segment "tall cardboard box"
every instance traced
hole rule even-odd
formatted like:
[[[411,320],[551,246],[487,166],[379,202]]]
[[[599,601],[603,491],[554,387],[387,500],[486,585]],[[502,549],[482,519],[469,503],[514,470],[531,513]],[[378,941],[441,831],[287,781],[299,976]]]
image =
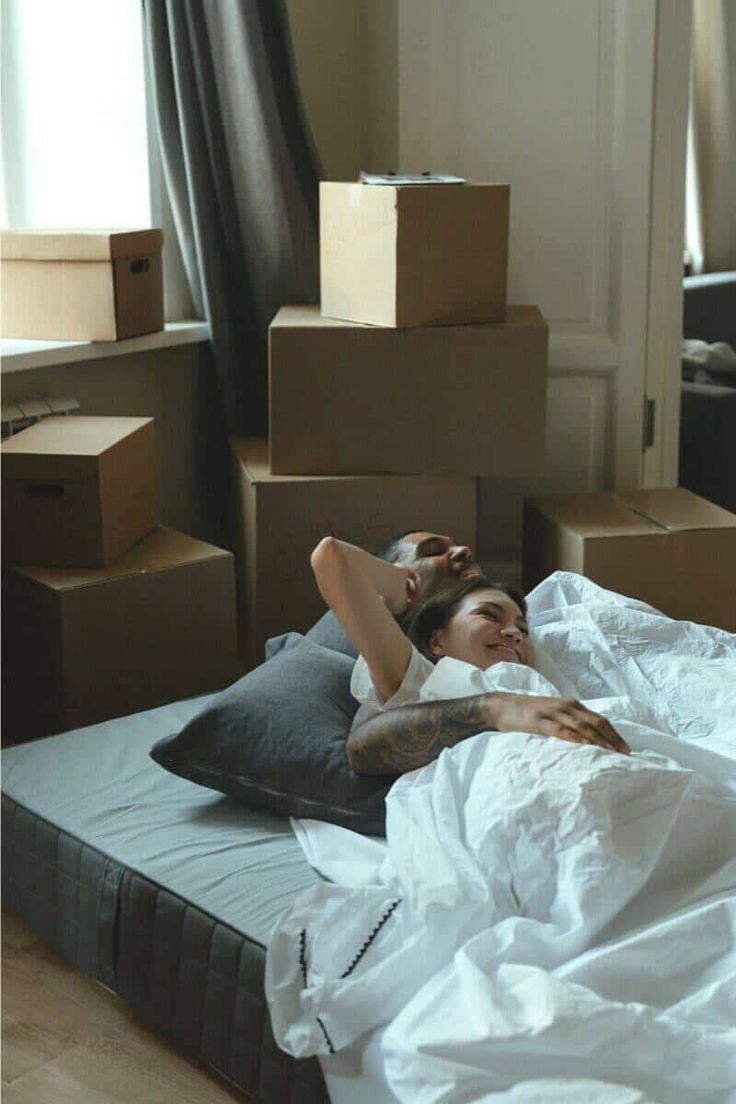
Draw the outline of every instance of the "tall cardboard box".
[[[494,183],[395,186],[323,181],[320,185],[320,247],[322,312],[325,316],[387,326],[405,327],[498,321],[505,319],[509,222],[509,185]]]
[[[580,494],[534,498],[524,503],[523,574],[525,588],[530,588],[556,569],[580,573],[604,587],[648,603],[669,616],[736,631],[736,516],[681,487],[613,493]]]
[[[61,566],[101,566],[109,564],[157,526],[159,519],[159,493],[153,418],[137,417],[73,416],[51,416],[2,442],[2,486],[3,558],[7,563]]]
[[[265,640],[289,630],[305,631],[326,611],[310,566],[310,554],[321,538],[330,534],[378,553],[396,534],[414,528],[445,532],[464,542],[475,544],[477,520],[477,482],[474,478],[404,477],[285,477],[269,473],[267,440],[234,438],[230,441],[235,465],[238,521],[237,566],[241,657],[248,668],[263,661]]]
[[[97,341],[118,340],[159,330],[164,326],[162,263],[163,233],[158,229],[141,230],[3,231],[1,239],[2,279],[0,290],[0,328],[4,337],[51,340]]]
[[[536,306],[512,306],[504,323],[404,329],[389,329],[323,318],[317,307],[295,306],[281,308],[270,326],[270,464],[274,474],[405,474],[535,476],[543,469],[546,406],[548,327]]]
[[[13,568],[6,571],[3,611],[3,731],[5,740],[13,742],[79,727],[222,688],[238,675],[233,557],[230,553],[161,526],[108,568],[94,570],[50,568]]]

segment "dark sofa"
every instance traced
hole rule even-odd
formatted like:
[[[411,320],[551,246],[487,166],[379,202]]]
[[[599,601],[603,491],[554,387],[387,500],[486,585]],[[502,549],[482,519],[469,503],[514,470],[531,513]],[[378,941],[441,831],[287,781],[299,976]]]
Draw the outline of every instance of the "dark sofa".
[[[680,456],[679,481],[681,485],[736,513],[736,377],[709,376],[708,372],[700,371],[697,380],[683,378],[681,395]],[[684,278],[683,336],[687,339],[696,339],[709,343],[724,342],[736,350],[736,272],[724,272]]]

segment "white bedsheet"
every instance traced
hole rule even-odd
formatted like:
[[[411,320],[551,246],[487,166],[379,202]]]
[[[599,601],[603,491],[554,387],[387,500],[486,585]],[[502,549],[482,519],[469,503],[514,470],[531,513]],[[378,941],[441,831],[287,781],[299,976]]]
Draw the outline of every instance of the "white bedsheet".
[[[636,752],[630,757],[521,733],[484,733],[444,752],[435,763],[402,777],[388,794],[386,845],[351,850],[351,834],[300,830],[315,865],[343,884],[322,884],[304,893],[278,922],[268,950],[266,985],[276,1039],[292,1055],[320,1054],[333,1100],[407,1101],[415,1104],[477,1102],[688,1102],[736,1100],[736,767],[736,638],[724,632],[669,620],[643,605],[602,590],[580,577],[559,572],[539,586],[529,599],[540,673],[501,663],[484,674],[457,661],[442,661],[425,688],[425,697],[461,696],[493,688],[577,696],[612,721]]]

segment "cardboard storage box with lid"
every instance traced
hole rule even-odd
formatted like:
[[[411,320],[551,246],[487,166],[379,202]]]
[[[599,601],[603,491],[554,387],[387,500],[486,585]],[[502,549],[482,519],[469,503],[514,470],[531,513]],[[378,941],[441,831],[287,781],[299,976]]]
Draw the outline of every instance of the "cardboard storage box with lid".
[[[0,328],[4,337],[48,340],[113,341],[161,330],[164,324],[162,266],[163,233],[158,229],[136,230],[3,231],[1,241],[2,269]]]
[[[109,564],[153,529],[159,522],[159,495],[153,418],[72,415],[48,417],[2,442],[2,482],[3,560],[9,563],[64,566],[100,566]]]
[[[269,331],[270,423],[270,469],[277,474],[412,474],[524,476],[541,475],[544,459],[547,376],[548,326],[536,306],[512,306],[504,323],[402,329],[389,329],[323,318],[315,306],[284,306],[274,318]]]
[[[43,736],[148,709],[173,701],[219,689],[231,683],[238,675],[233,560],[231,553],[161,526],[110,566],[102,569],[24,567],[7,569],[3,613],[3,733],[8,742]]]
[[[645,602],[673,618],[698,622],[736,632],[736,516],[680,487],[625,492],[563,495],[534,498],[524,503],[523,576],[525,588],[531,588],[556,569],[580,573],[606,588]]]
[[[241,657],[248,668],[263,661],[265,640],[291,630],[304,632],[326,611],[310,566],[310,554],[322,537],[330,534],[377,553],[399,532],[426,526],[471,545],[475,543],[477,519],[477,481],[473,478],[446,478],[423,476],[389,477],[284,477],[270,474],[266,439],[232,438],[238,520],[236,553]]]
[[[320,183],[320,240],[321,310],[325,316],[385,326],[405,327],[496,321],[505,319],[509,222],[509,185],[494,183],[477,183],[410,185],[382,185],[342,182]]]

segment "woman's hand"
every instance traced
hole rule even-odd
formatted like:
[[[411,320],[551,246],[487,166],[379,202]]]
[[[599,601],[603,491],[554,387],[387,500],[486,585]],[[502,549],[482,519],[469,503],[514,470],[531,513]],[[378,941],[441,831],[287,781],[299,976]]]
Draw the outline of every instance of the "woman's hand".
[[[489,725],[497,731],[521,731],[544,736],[551,736],[574,743],[598,746],[630,755],[630,748],[607,720],[584,706],[576,700],[505,693],[491,693],[486,696],[485,708]]]

